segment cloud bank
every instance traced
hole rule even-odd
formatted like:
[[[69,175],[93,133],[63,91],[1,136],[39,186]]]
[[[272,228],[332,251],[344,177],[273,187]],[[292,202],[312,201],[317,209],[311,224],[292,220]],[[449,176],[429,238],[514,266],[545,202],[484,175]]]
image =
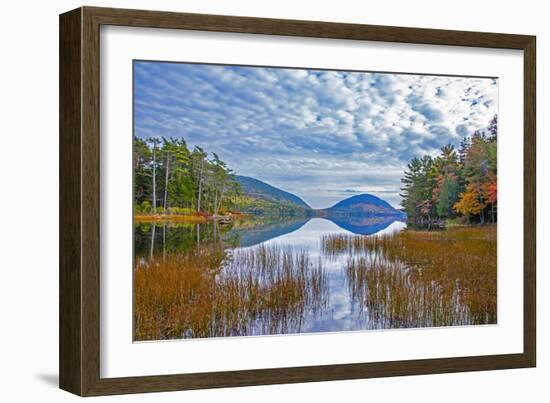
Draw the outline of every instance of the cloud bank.
[[[457,146],[462,138],[486,127],[493,115],[497,113],[498,85],[496,79],[378,73],[368,73],[275,68],[224,66],[178,63],[134,62],[134,85],[135,135],[143,138],[152,136],[183,137],[190,147],[198,145],[218,154],[237,173],[259,179],[298,195],[315,208],[329,207],[343,198],[359,193],[369,193],[379,196],[395,206],[399,204],[400,179],[407,163],[415,156],[438,153],[439,148],[449,143]]]

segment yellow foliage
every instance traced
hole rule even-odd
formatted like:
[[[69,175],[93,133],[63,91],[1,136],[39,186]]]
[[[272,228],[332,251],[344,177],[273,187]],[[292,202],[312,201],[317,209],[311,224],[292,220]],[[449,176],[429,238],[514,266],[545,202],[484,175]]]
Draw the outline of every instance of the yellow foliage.
[[[464,215],[478,215],[485,208],[486,204],[483,200],[480,187],[470,183],[467,187],[465,192],[461,193],[459,201],[455,203],[453,207],[455,211]]]

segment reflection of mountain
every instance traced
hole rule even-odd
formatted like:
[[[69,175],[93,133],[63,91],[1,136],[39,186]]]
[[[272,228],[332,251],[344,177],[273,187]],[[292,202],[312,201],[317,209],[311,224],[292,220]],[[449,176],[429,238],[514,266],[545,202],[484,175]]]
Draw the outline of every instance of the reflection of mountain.
[[[256,222],[252,225],[248,225],[241,227],[236,226],[225,234],[225,238],[231,238],[238,239],[237,244],[242,247],[252,246],[266,241],[298,230],[308,222],[311,218],[282,219],[280,217],[271,221],[264,221]],[[390,216],[371,216],[364,215],[360,216],[324,217],[324,219],[332,222],[341,228],[356,234],[365,235],[369,235],[374,234],[385,229],[395,222],[400,221],[400,217]]]
[[[239,246],[243,247],[252,246],[268,240],[274,238],[293,232],[301,228],[310,218],[301,218],[281,220],[279,216],[279,220],[255,223],[253,226],[234,227],[227,233],[227,237],[238,237],[239,241]]]
[[[198,244],[202,245],[223,242],[226,247],[244,247],[251,246],[297,231],[310,221],[311,217],[299,217],[291,218],[282,216],[276,217],[271,216],[237,221],[231,225],[221,225],[211,222],[203,224],[151,223],[142,223],[134,225],[134,249],[136,256],[150,255],[152,249],[156,253],[163,253],[184,252]],[[326,220],[332,222],[339,227],[355,234],[366,235],[374,234],[387,228],[393,223],[402,220],[394,216],[362,216],[323,217],[321,221]],[[151,239],[154,234],[155,241],[152,246]]]
[[[364,215],[362,216],[350,216],[330,217],[326,217],[326,219],[331,221],[340,227],[355,234],[366,235],[374,234],[386,228],[396,221],[401,221],[400,217],[392,216],[371,216]]]

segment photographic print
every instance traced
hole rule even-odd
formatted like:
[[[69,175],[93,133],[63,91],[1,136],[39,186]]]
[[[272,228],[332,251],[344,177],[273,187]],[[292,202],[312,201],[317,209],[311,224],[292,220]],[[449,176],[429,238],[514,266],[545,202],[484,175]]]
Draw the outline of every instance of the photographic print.
[[[497,172],[498,78],[205,64],[137,60],[133,61],[133,220],[134,230],[133,317],[135,341],[290,334],[497,324]]]

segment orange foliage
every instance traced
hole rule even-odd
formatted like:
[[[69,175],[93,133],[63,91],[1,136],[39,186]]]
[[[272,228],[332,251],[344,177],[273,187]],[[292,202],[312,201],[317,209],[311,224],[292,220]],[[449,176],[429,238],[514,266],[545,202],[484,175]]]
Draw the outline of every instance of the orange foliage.
[[[483,201],[483,197],[482,190],[481,186],[474,184],[468,184],[465,192],[460,195],[460,199],[453,207],[455,211],[464,215],[478,215],[486,207],[486,203]]]
[[[496,177],[493,176],[495,175],[491,175],[490,179],[489,177],[489,182],[484,183],[483,188],[483,195],[485,199],[488,204],[495,204],[497,201],[497,184]]]

